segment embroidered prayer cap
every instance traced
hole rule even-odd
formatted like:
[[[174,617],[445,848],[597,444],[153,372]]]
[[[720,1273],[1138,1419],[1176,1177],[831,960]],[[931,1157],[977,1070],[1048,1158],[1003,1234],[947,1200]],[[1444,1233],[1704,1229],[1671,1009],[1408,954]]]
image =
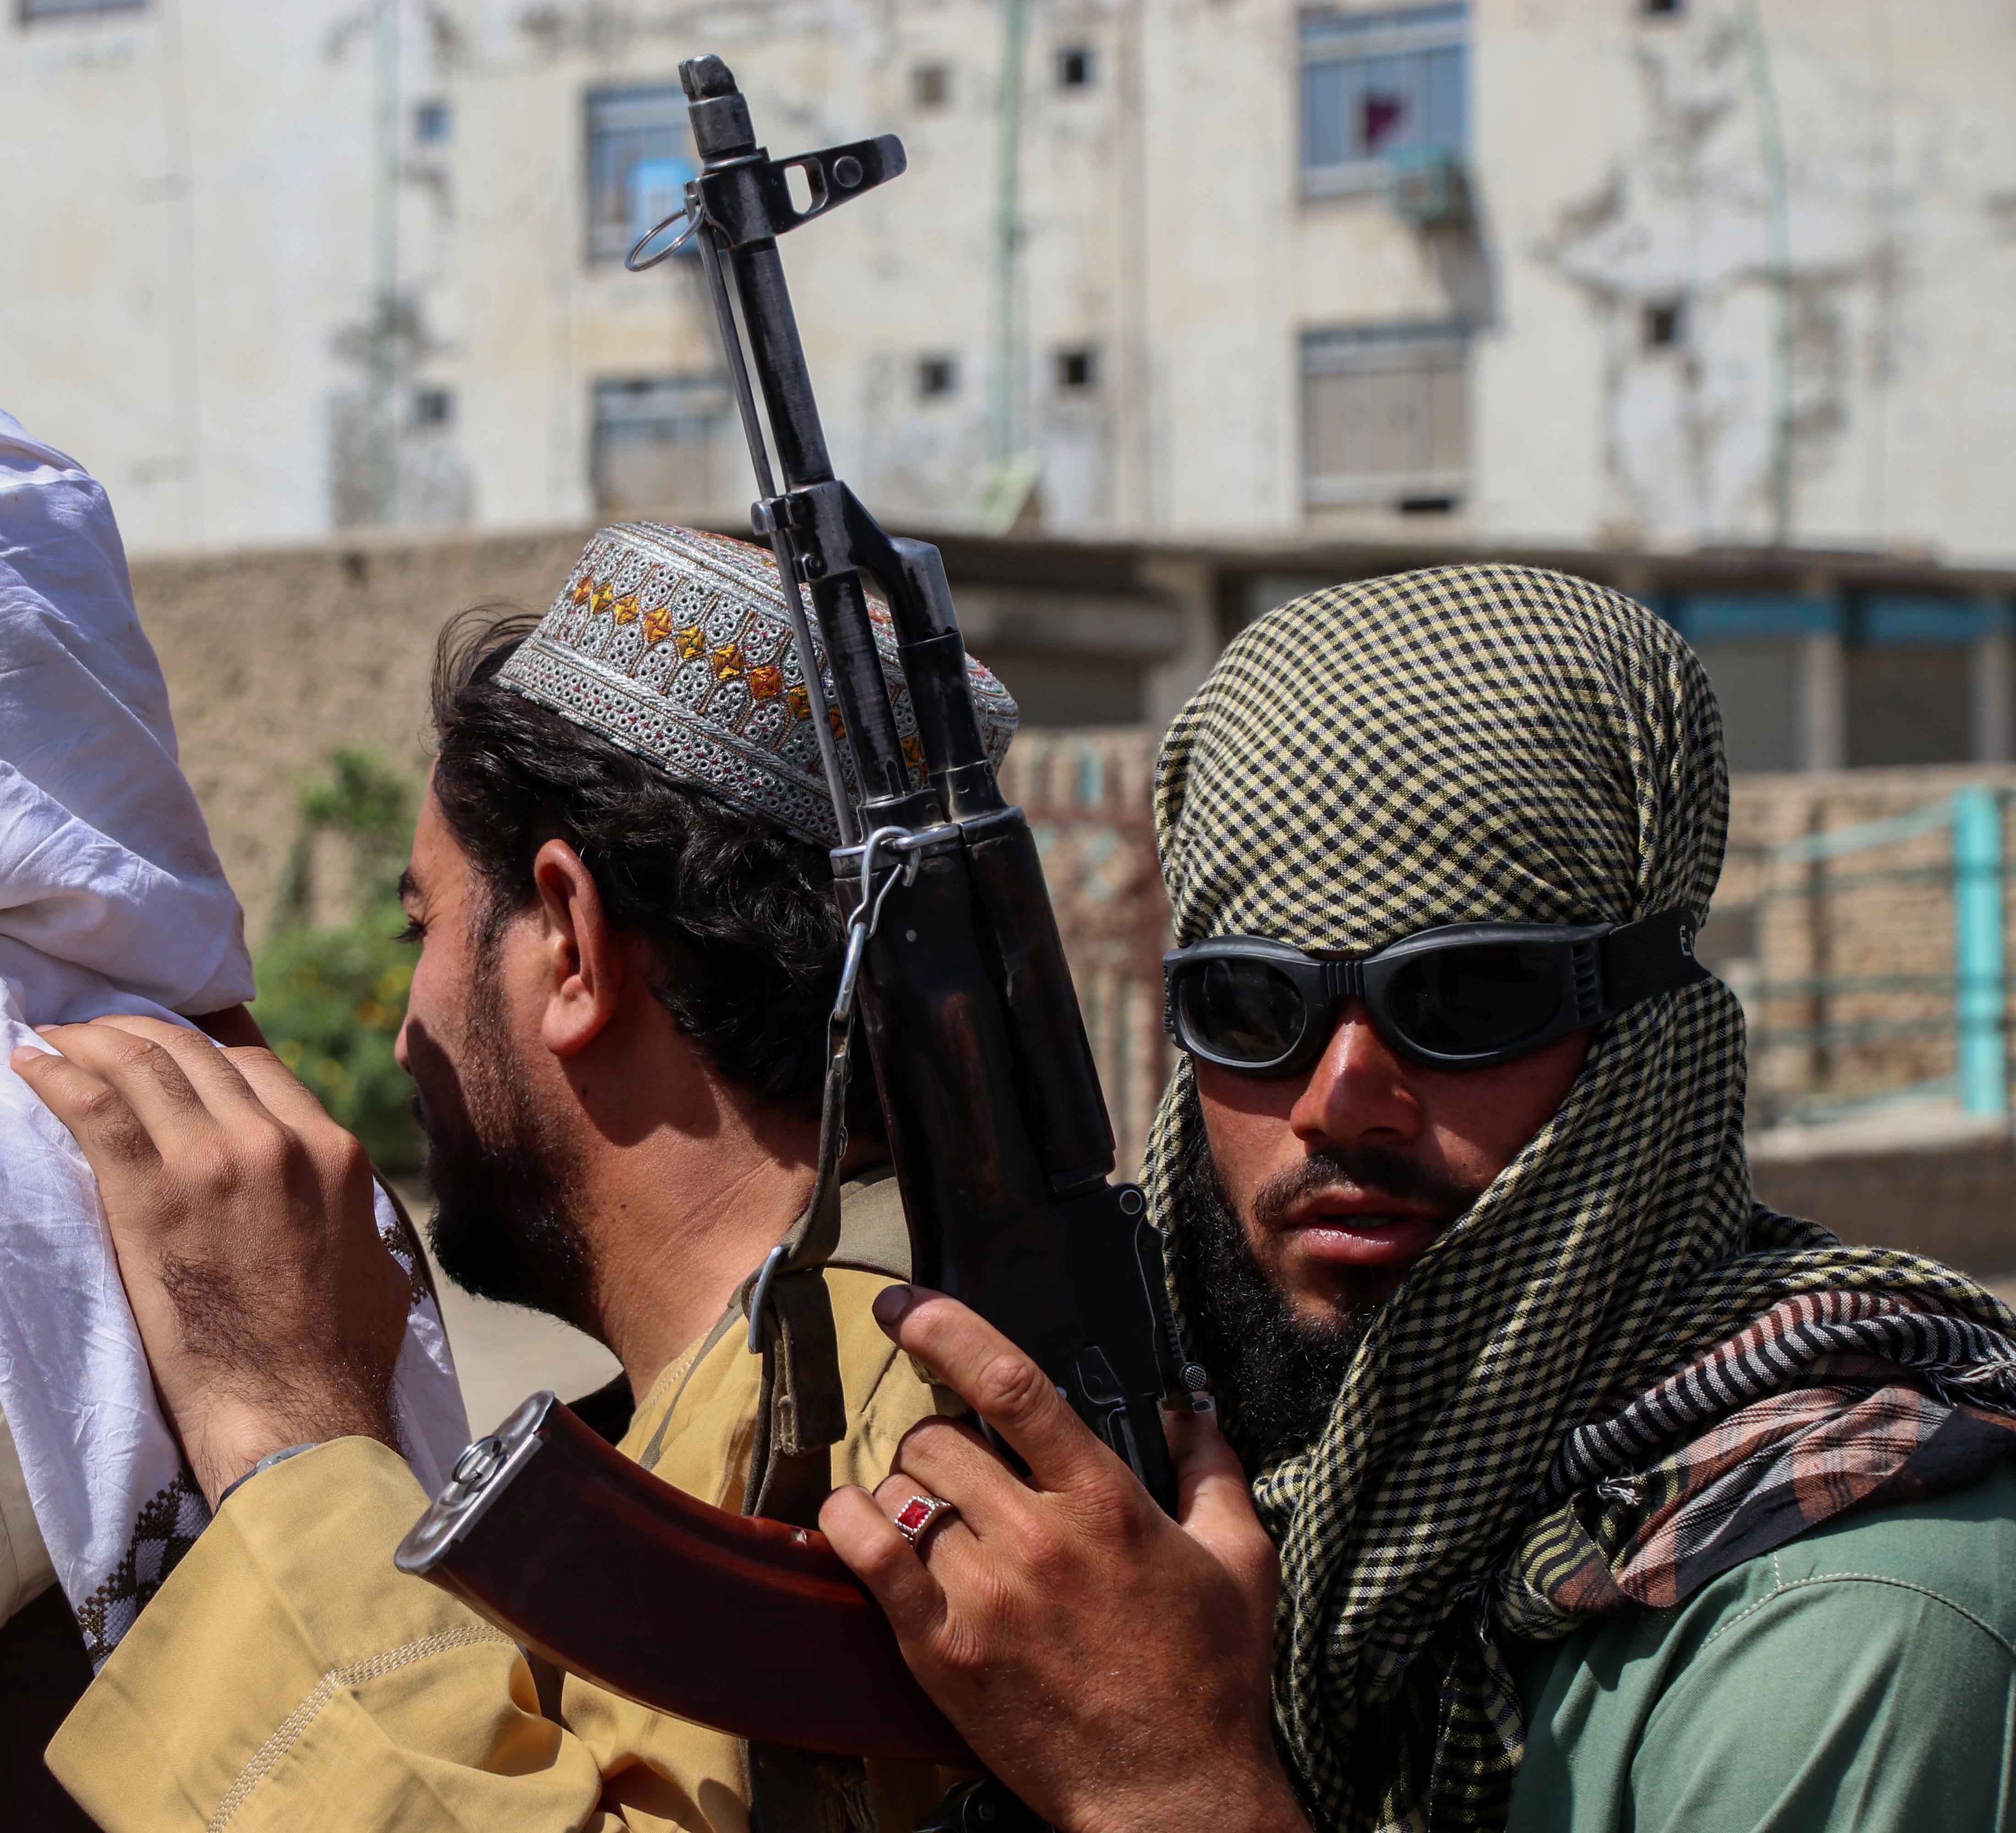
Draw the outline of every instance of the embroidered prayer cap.
[[[643,522],[611,525],[595,535],[550,610],[499,673],[499,681],[584,727],[809,841],[831,848],[841,841],[819,758],[811,707],[774,557],[749,543],[706,532]],[[911,698],[900,669],[896,635],[886,609],[871,600],[869,610],[913,781],[921,786],[927,776]],[[1018,723],[1016,704],[991,672],[969,657],[967,681],[989,758],[998,768]],[[815,618],[811,622],[828,710],[849,793],[857,792],[854,768]]]
[[[1253,1472],[1255,1503],[1282,1557],[1273,1700],[1283,1745],[1324,1827],[1368,1833],[1424,1826],[1502,1828],[1525,1741],[1521,1702],[1503,1650],[1510,1536],[1536,1521],[1570,1435],[1763,1320],[1783,1302],[1877,1294],[1942,1320],[1946,1380],[1978,1374],[1982,1338],[1947,1326],[1971,1320],[2000,1340],[2016,1323],[1993,1296],[1953,1270],[1893,1251],[1842,1247],[1823,1229],[1755,1205],[1744,1143],[1744,1021],[1734,995],[1711,977],[1640,1003],[1604,1025],[1562,1106],[1471,1207],[1434,1242],[1372,1320],[1316,1442],[1265,1464],[1244,1435],[1236,1392],[1222,1396],[1224,1427]],[[1424,927],[1462,921],[1623,922],[1675,907],[1702,918],[1720,869],[1728,803],[1719,713],[1701,663],[1668,625],[1632,600],[1583,580],[1525,567],[1481,565],[1424,571],[1323,590],[1273,611],[1237,636],[1171,728],[1158,758],[1155,826],[1179,942],[1237,931],[1278,936],[1308,950],[1363,955]],[[1191,1354],[1223,1366],[1186,1230],[1184,1174],[1203,1143],[1194,1077],[1181,1058],[1157,1115],[1147,1176],[1151,1213],[1172,1238],[1173,1293]],[[1556,1526],[1596,1519],[1604,1498],[1577,1491],[1587,1455],[1552,1490]],[[1733,1382],[1700,1383],[1734,1407]],[[1562,1568],[1546,1544],[1526,1565]]]

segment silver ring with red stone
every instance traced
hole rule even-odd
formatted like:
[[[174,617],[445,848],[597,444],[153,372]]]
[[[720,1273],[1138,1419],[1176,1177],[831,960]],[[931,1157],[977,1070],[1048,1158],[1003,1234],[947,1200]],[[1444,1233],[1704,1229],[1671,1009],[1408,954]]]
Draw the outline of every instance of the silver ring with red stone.
[[[958,1514],[956,1506],[947,1500],[927,1494],[916,1494],[908,1500],[894,1517],[894,1525],[913,1548],[921,1550],[923,1540],[941,1520]]]

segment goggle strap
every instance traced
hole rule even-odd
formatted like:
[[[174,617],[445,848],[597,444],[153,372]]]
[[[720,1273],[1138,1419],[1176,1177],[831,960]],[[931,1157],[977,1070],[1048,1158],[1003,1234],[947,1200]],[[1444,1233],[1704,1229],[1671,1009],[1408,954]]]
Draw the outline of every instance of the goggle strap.
[[[1600,957],[1600,993],[1598,1009],[1589,1018],[1606,1018],[1645,999],[1708,976],[1694,954],[1695,931],[1692,916],[1683,909],[1669,909],[1615,929],[1595,945]],[[1579,1003],[1582,989],[1579,961],[1577,973]]]

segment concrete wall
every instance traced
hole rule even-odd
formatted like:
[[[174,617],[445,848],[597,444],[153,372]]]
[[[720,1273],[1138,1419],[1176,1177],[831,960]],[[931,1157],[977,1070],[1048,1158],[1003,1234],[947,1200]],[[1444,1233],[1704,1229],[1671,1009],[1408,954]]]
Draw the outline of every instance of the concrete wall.
[[[1947,0],[1931,13],[1884,0],[1766,0],[1753,11],[1726,0],[1693,0],[1669,20],[1634,5],[1485,0],[1478,10],[1478,114],[1498,327],[1480,370],[1488,526],[1686,542],[1766,533],[1772,435],[1783,385],[1792,431],[1792,531],[1803,542],[1856,547],[1929,539],[1959,551],[2000,552],[2007,517],[1991,454],[2011,408],[2016,334],[1977,290],[1976,273],[2006,286],[2014,249],[2007,230],[2016,132],[1999,99],[2016,46],[2016,19],[1992,0]],[[1766,93],[1774,100],[1784,160],[1785,246],[1773,247]],[[1683,303],[1686,334],[1672,348],[1647,348],[1643,310],[1661,300]],[[1790,305],[1780,376],[1781,289]],[[1993,398],[1960,407],[1972,389]]]
[[[299,791],[340,745],[362,744],[417,774],[427,756],[426,687],[437,633],[455,613],[488,603],[543,611],[592,531],[580,527],[520,534],[411,536],[361,531],[339,544],[139,560],[132,569],[137,600],[170,684],[184,759],[257,936],[263,932],[293,833]],[[1167,718],[1209,666],[1222,639],[1212,567],[1192,557],[952,538],[945,552],[967,636],[1018,697],[1031,726]]]
[[[1979,1129],[1881,1142],[1836,1139],[1819,1150],[1752,1149],[1753,1176],[1758,1198],[1782,1212],[1819,1219],[1852,1243],[1899,1248],[1951,1263],[1997,1285],[2006,1299],[2016,1284],[2016,1151],[2007,1132]]]
[[[209,806],[229,812],[238,873],[257,930],[290,833],[289,812],[300,782],[342,743],[362,742],[416,765],[423,755],[423,682],[436,632],[454,612],[490,600],[539,610],[566,576],[589,530],[581,526],[511,535],[405,535],[361,531],[333,545],[141,560],[134,569],[141,613],[169,672],[193,773]],[[1126,726],[1159,729],[1205,674],[1227,636],[1258,611],[1316,585],[1472,557],[1474,549],[1424,542],[1411,546],[1205,547],[939,535],[968,640],[1016,693],[1029,727]],[[1749,898],[1755,888],[1751,857],[1796,834],[1889,812],[1973,775],[1863,769],[1777,780],[1767,793],[1739,794],[1726,897]],[[1553,551],[1522,557],[1623,586],[1654,602],[1778,582],[1773,560]],[[2011,596],[2010,576],[1841,561],[1838,591]],[[1773,707],[1730,693],[1731,658],[1709,650],[1711,674],[1723,695],[1732,756],[1770,751],[1778,743]],[[1797,900],[1779,897],[1773,920],[1794,923]]]
[[[2013,554],[2002,458],[2016,434],[2016,323],[2000,306],[2016,281],[2016,18],[1994,0],[1941,0],[1935,31],[1906,0],[1694,0],[1670,19],[1619,0],[1472,0],[1468,225],[1409,227],[1378,188],[1305,197],[1298,164],[1298,0],[1028,0],[1013,337],[1002,344],[994,280],[1004,0],[755,0],[666,10],[589,0],[399,0],[396,88],[380,85],[368,6],[160,0],[104,16],[0,23],[0,100],[27,181],[1,192],[0,401],[108,477],[135,549],[293,541],[370,514],[371,362],[394,370],[399,518],[511,531],[588,518],[592,389],[599,379],[715,371],[689,262],[637,278],[585,258],[584,97],[597,86],[670,81],[679,58],[711,46],[731,58],[777,151],[895,128],[909,145],[909,175],[787,243],[808,346],[841,468],[887,513],[946,526],[971,520],[986,497],[996,385],[1041,473],[1040,516],[1063,532],[1383,536],[1401,525],[1392,507],[1305,510],[1299,349],[1305,330],[1456,319],[1472,327],[1470,484],[1442,530],[1496,542],[1680,546],[1772,536],[1824,546],[1933,547],[1982,560]],[[664,505],[688,517],[739,510],[748,488],[731,427],[706,501]],[[1060,389],[1053,358],[1067,347],[1097,352],[1096,387]],[[956,357],[958,387],[920,398],[917,360]],[[1772,484],[1780,423],[1788,438],[1787,517],[1779,531]],[[1056,59],[1068,46],[1092,52],[1093,81],[1060,86]],[[421,389],[452,394],[449,425],[412,423]],[[1679,305],[1678,340],[1648,345],[1647,309]],[[446,103],[448,137],[421,141],[412,109]],[[946,73],[944,103],[919,102],[916,71]]]
[[[527,582],[565,580],[582,543],[575,531],[416,544],[362,539],[351,546],[139,564],[133,571],[142,615],[169,683],[184,766],[206,812],[221,855],[246,907],[254,942],[266,931],[286,852],[294,839],[299,794],[340,745],[363,745],[419,775],[427,758],[426,695],[434,645],[444,621],[463,608],[500,600],[543,610],[545,592],[525,603]]]
[[[369,13],[344,0],[292,0],[284,7],[239,0],[160,1],[134,9],[25,22],[13,6],[0,20],[0,100],[14,181],[0,189],[0,239],[9,252],[0,285],[0,402],[39,436],[78,455],[107,482],[134,550],[293,542],[325,531],[338,519],[338,459],[362,411],[374,282],[373,46]],[[425,160],[413,159],[399,190],[405,297],[423,317],[437,288],[442,196]],[[429,44],[416,7],[401,17],[408,79],[424,83]],[[441,493],[424,486],[429,454],[416,447],[409,492],[423,519],[437,519]]]

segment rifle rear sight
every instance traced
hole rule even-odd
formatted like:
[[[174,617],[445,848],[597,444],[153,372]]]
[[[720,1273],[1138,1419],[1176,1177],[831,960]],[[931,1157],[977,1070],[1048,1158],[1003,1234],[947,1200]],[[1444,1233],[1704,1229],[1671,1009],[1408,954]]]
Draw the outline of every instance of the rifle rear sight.
[[[707,167],[688,186],[682,207],[640,237],[625,260],[633,272],[653,266],[683,245],[705,221],[714,225],[731,250],[776,237],[905,171],[908,160],[900,139],[891,134],[775,160],[755,142],[747,103],[720,58],[708,56],[681,66],[694,139]],[[791,199],[789,174],[803,173],[811,200],[802,210]],[[673,225],[682,225],[675,240],[662,243]]]

